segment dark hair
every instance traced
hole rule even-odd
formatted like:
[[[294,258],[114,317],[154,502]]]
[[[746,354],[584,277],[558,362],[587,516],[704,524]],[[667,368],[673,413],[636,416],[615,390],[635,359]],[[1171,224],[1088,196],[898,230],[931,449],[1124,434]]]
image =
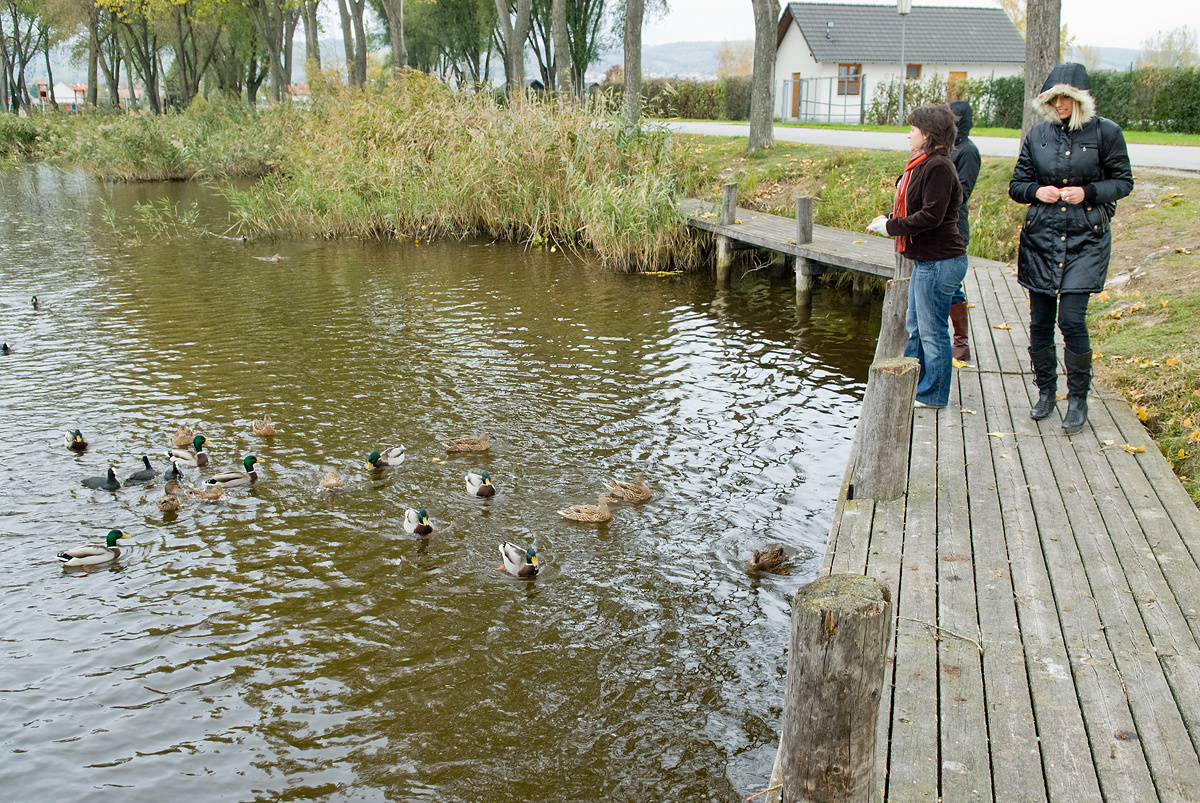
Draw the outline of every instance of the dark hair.
[[[926,105],[916,108],[908,115],[907,122],[922,131],[926,138],[924,150],[929,153],[940,151],[948,152],[953,149],[957,134],[956,117],[947,103]]]

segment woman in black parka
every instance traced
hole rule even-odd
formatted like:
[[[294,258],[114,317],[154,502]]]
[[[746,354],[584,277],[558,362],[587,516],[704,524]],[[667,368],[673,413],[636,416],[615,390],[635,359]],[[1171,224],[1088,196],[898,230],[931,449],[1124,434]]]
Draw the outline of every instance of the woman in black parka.
[[[1086,68],[1080,64],[1060,64],[1053,70],[1033,104],[1047,119],[1026,134],[1008,191],[1014,202],[1030,204],[1020,236],[1017,281],[1030,292],[1030,356],[1039,398],[1029,414],[1037,421],[1048,416],[1056,405],[1057,365],[1054,337],[1055,320],[1064,339],[1068,408],[1061,424],[1069,434],[1078,431],[1086,421],[1092,357],[1085,315],[1090,294],[1103,290],[1110,257],[1110,219],[1116,201],[1133,191],[1132,171],[1121,129],[1111,121],[1096,115]]]

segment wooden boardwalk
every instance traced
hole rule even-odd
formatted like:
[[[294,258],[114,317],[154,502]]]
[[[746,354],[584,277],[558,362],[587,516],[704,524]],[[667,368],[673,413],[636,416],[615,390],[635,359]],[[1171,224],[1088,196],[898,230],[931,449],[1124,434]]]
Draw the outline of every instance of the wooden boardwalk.
[[[760,213],[741,207],[736,208],[736,223],[721,225],[721,204],[685,198],[678,205],[689,226],[728,237],[740,243],[777,252],[846,270],[889,278],[895,275],[896,257],[893,241],[887,238],[829,227],[814,225],[812,242],[806,243],[798,242],[796,219]]]
[[[1200,801],[1200,514],[1125,401],[1103,387],[1093,386],[1087,427],[1068,438],[1059,426],[1066,404],[1041,423],[1027,414],[1035,396],[1028,364],[1027,302],[1009,267],[972,259],[966,282],[971,302],[972,367],[957,370],[949,408],[915,410],[907,496],[890,503],[839,499],[823,571],[870,574],[890,586],[897,621],[878,729],[882,801],[1085,802]]]

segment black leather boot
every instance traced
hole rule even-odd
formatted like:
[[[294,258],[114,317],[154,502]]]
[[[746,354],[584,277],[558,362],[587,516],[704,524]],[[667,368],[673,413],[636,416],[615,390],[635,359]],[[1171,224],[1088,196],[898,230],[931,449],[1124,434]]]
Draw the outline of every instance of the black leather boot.
[[[1030,355],[1035,384],[1039,390],[1039,399],[1030,412],[1031,419],[1041,420],[1049,416],[1056,406],[1057,378],[1057,362],[1055,346],[1053,344],[1036,352],[1031,351]]]
[[[1082,429],[1087,420],[1087,397],[1092,376],[1092,351],[1076,354],[1065,350],[1065,361],[1067,372],[1067,390],[1068,410],[1062,421],[1062,426],[1067,434],[1074,434]]]

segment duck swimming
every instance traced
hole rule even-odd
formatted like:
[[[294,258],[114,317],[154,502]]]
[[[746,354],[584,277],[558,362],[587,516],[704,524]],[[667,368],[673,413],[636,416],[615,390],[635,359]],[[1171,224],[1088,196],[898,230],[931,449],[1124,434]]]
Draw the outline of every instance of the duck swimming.
[[[143,454],[142,459],[145,468],[132,472],[125,480],[125,485],[128,485],[152,481],[158,474],[157,470],[153,468],[147,456]]]
[[[433,533],[433,527],[431,523],[426,509],[423,508],[419,510],[407,509],[405,513],[403,528],[407,533],[424,536]]]
[[[169,481],[173,480],[178,481],[182,479],[183,475],[176,461],[172,460],[169,468],[164,472],[163,476],[165,480]]]
[[[87,488],[114,491],[121,487],[120,483],[117,479],[113,469],[109,468],[105,476],[92,477],[82,480],[82,485]]]
[[[386,449],[382,454],[377,451],[372,451],[368,457],[368,464],[370,468],[376,469],[380,469],[399,466],[405,461],[405,447],[401,445],[399,446]]]
[[[84,439],[79,429],[75,429],[67,433],[66,438],[66,443],[69,449],[78,452],[83,452],[87,450],[89,446],[88,441]]]
[[[319,483],[321,488],[333,490],[343,488],[343,482],[335,470],[332,469],[323,475]]]
[[[261,437],[273,437],[276,433],[269,415],[265,415],[261,421],[257,420],[252,420],[251,425],[252,434]]]
[[[516,577],[529,578],[535,577],[539,571],[538,561],[534,547],[523,548],[508,542],[504,542],[498,547],[503,561],[496,571],[505,571]]]
[[[202,467],[208,465],[210,461],[208,454],[203,450],[208,440],[202,435],[196,435],[192,442],[193,450],[174,448],[167,451],[166,456],[187,467]]]
[[[575,521],[587,523],[602,523],[611,520],[611,512],[607,504],[611,501],[606,493],[601,493],[598,498],[598,505],[582,504],[577,504],[557,511],[562,517]]]
[[[132,538],[119,529],[113,529],[108,533],[105,544],[91,544],[77,547],[59,552],[56,557],[66,566],[70,567],[101,564],[111,561],[119,557],[121,550],[115,546],[117,540]]]
[[[616,480],[604,483],[612,495],[626,502],[634,504],[644,503],[652,498],[652,491],[647,484],[649,477],[645,474],[639,474],[637,483],[624,482]]]
[[[244,470],[232,469],[217,474],[207,480],[205,484],[215,486],[219,488],[230,488],[251,485],[258,481],[259,477],[254,468],[257,463],[261,462],[253,455],[247,455],[243,461]]]
[[[468,495],[487,498],[495,495],[496,491],[495,487],[491,482],[490,473],[485,470],[480,474],[468,473],[465,478],[466,486]]]
[[[172,437],[171,442],[174,447],[185,448],[192,444],[195,434],[189,426],[182,424],[177,429],[176,433]]]
[[[748,562],[748,566],[754,571],[785,572],[790,564],[790,560],[781,544],[775,544],[763,549],[754,551],[752,557]]]
[[[176,512],[181,508],[182,504],[179,498],[176,494],[182,488],[178,481],[173,480],[166,483],[164,496],[157,500],[156,505],[159,510],[165,513]]]
[[[452,452],[467,452],[482,451],[490,449],[492,433],[488,432],[484,432],[476,436],[462,436],[443,441],[442,444],[447,451]]]

